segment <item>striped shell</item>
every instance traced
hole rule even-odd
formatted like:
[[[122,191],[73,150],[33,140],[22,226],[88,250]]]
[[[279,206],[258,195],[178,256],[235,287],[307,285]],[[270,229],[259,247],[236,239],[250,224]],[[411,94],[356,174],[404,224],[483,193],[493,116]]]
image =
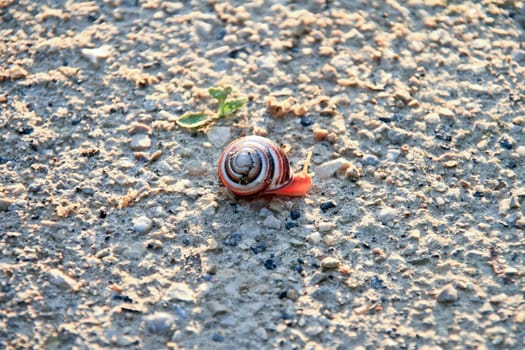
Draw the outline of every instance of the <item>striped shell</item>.
[[[234,194],[241,197],[245,197],[275,193],[287,186],[293,181],[294,175],[291,171],[289,162],[287,157],[280,147],[270,140],[266,138],[258,136],[248,136],[232,141],[225,149],[220,156],[218,164],[218,171],[221,182]]]

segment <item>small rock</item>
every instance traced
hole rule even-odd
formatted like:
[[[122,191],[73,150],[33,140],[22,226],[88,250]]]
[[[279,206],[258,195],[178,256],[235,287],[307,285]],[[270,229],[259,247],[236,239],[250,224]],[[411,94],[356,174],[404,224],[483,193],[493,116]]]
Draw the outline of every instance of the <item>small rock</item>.
[[[68,276],[58,269],[51,269],[49,272],[50,282],[58,286],[64,286],[75,292],[79,291],[79,287],[80,287],[78,282],[72,278]]]
[[[289,300],[294,300],[294,301],[298,299],[299,295],[299,294],[296,289],[292,288],[291,288],[286,291],[286,298],[291,299]]]
[[[253,246],[250,247],[250,248],[254,254],[258,254],[263,252],[266,251],[267,246],[265,242],[259,242]]]
[[[270,215],[263,221],[263,225],[266,227],[278,230],[281,228],[281,221],[276,218],[275,216],[271,215]]]
[[[306,116],[302,116],[300,119],[300,124],[304,127],[308,127],[315,123],[314,122],[311,117]]]
[[[224,336],[218,333],[214,333],[212,336],[212,340],[215,342],[223,342],[224,340]]]
[[[194,30],[197,35],[198,36],[203,39],[209,39],[211,35],[213,29],[212,25],[208,23],[203,21],[198,20],[194,22]]]
[[[275,260],[271,258],[264,260],[264,265],[266,269],[271,270],[273,270],[277,268],[277,265]]]
[[[130,259],[138,259],[142,257],[145,253],[146,252],[146,248],[143,242],[139,241],[132,244],[128,247],[122,252],[123,256]]]
[[[325,257],[321,262],[321,267],[324,269],[333,269],[337,268],[340,264],[339,260],[333,257]]]
[[[363,165],[369,165],[374,166],[378,164],[379,162],[379,160],[375,155],[367,154],[363,156],[362,161]]]
[[[308,237],[308,241],[312,242],[310,243],[316,244],[320,243],[320,242],[322,238],[321,234],[317,231],[313,231]]]
[[[438,295],[437,300],[438,302],[443,303],[453,303],[457,301],[459,297],[456,289],[452,284],[448,284],[442,289]]]
[[[202,176],[206,174],[210,168],[208,163],[200,160],[194,159],[186,162],[184,169],[185,173],[191,176]]]
[[[378,216],[378,219],[385,225],[392,223],[398,212],[394,209],[389,207],[384,207],[380,212]]]
[[[329,211],[328,210],[336,207],[338,205],[334,202],[332,201],[329,201],[321,203],[320,208],[323,212]]]
[[[324,233],[332,231],[335,227],[336,226],[334,222],[321,222],[318,224],[318,228],[319,232]]]
[[[516,148],[516,153],[521,157],[525,157],[525,146],[520,146]]]
[[[345,176],[351,181],[357,181],[361,177],[362,173],[361,169],[355,165],[351,163],[350,163],[348,167],[345,172]]]
[[[290,213],[290,217],[292,220],[296,220],[301,216],[301,212],[297,210],[291,210]]]
[[[96,67],[98,67],[102,61],[106,59],[111,55],[110,48],[109,46],[105,45],[99,48],[87,48],[81,49],[81,54],[92,64]]]
[[[327,179],[333,176],[337,171],[347,169],[350,163],[346,159],[342,158],[336,158],[338,159],[331,160],[321,164],[314,169],[315,174],[322,179]]]
[[[148,233],[151,229],[153,225],[153,224],[152,220],[145,216],[141,216],[139,217],[134,219],[133,222],[133,229],[136,233],[143,234]]]
[[[235,232],[231,234],[224,240],[224,245],[232,247],[235,247],[242,241],[242,237],[240,233],[236,232]]]
[[[150,99],[146,99],[144,103],[144,109],[148,112],[153,112],[157,110],[158,109],[158,105],[156,100]]]
[[[227,306],[218,302],[219,301],[212,301],[209,305],[210,312],[211,312],[213,317],[215,317],[226,314],[231,312],[230,308]]]
[[[144,318],[145,325],[149,332],[158,334],[159,333],[164,333],[170,330],[171,326],[173,325],[174,319],[172,315],[168,313],[164,312],[158,312],[154,314],[149,315]]]
[[[9,207],[13,204],[14,204],[14,200],[7,198],[0,198],[0,211],[8,211]]]
[[[131,141],[131,148],[134,150],[146,150],[150,148],[151,146],[151,141],[150,137],[146,134],[137,134],[132,136]]]
[[[218,249],[218,243],[215,239],[211,238],[210,237],[207,241],[207,246],[206,250],[209,251],[214,251]]]
[[[179,283],[175,282],[171,286],[166,292],[165,296],[169,301],[176,300],[188,302],[194,302],[194,292],[187,284],[183,283]]]
[[[231,131],[229,127],[214,126],[207,132],[207,136],[209,140],[214,146],[218,148],[224,145],[230,140],[231,136]]]

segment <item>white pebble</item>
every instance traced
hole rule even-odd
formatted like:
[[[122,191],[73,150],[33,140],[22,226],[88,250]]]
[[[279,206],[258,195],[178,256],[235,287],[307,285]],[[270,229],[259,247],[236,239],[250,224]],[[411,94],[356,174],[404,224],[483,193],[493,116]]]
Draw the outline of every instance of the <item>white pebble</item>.
[[[63,286],[67,287],[73,291],[75,292],[79,290],[79,285],[77,281],[76,281],[72,278],[68,276],[58,269],[51,269],[49,272],[50,282],[58,286]]]
[[[318,230],[323,233],[331,231],[335,228],[335,223],[333,222],[320,222],[318,225]]]
[[[230,140],[231,136],[231,131],[229,127],[224,127],[217,126],[210,128],[211,129],[207,132],[207,136],[209,140],[214,146],[218,148],[224,145]]]
[[[85,48],[81,49],[81,54],[91,63],[96,67],[98,67],[102,61],[106,59],[110,56],[111,52],[110,51],[110,47],[106,45],[103,46],[99,48]]]
[[[145,324],[147,329],[152,333],[163,333],[171,329],[174,319],[171,314],[164,312],[157,312],[157,313],[147,316],[144,319]]]
[[[143,234],[148,233],[151,229],[153,225],[152,220],[145,216],[141,216],[139,217],[134,219],[133,222],[133,230],[137,233]]]
[[[270,228],[275,229],[277,230],[281,228],[281,222],[275,216],[271,215],[270,215],[268,216],[267,216],[263,223],[264,226]]]
[[[394,219],[397,214],[396,210],[392,209],[394,208],[386,207],[381,210],[378,216],[378,218],[382,223],[386,225],[387,224],[392,223]]]
[[[181,282],[182,283],[173,283],[169,289],[166,292],[165,298],[169,301],[176,300],[188,302],[194,302],[195,295],[193,290],[186,284]]]
[[[521,157],[525,157],[525,146],[518,146],[516,150],[517,154]]]
[[[308,241],[314,244],[319,244],[322,238],[321,234],[317,231],[313,231],[308,237]]]
[[[317,176],[322,179],[327,179],[333,176],[338,170],[343,169],[349,166],[349,162],[343,158],[336,158],[338,159],[331,160],[323,163],[315,168],[314,171]]]
[[[192,176],[200,176],[204,175],[208,172],[209,168],[209,164],[205,162],[200,160],[195,159],[189,161],[185,163],[184,169],[185,173]]]
[[[137,134],[132,136],[131,141],[131,148],[134,150],[146,150],[150,148],[151,144],[151,140],[149,136],[145,134]]]
[[[212,25],[208,23],[203,21],[198,20],[194,22],[194,30],[195,32],[200,38],[205,39],[209,39],[210,36],[213,29]]]
[[[321,265],[323,269],[333,269],[338,267],[340,263],[339,260],[333,257],[326,257],[321,261]]]

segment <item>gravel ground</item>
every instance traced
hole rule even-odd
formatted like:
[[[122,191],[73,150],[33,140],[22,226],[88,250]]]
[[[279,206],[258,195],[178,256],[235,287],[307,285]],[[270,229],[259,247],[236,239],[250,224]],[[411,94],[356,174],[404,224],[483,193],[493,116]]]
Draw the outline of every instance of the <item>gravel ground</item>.
[[[244,1],[170,1],[148,0],[62,1],[0,0],[0,349],[94,349],[98,348],[193,349],[524,349],[525,334],[525,107],[525,9],[521,1],[372,0]],[[305,197],[264,197],[246,200],[229,197],[217,177],[217,159],[228,141],[255,133],[291,147],[289,156],[293,169],[299,171],[309,150],[313,152],[314,187]],[[232,87],[232,97],[246,97],[250,101],[239,112],[196,131],[184,130],[174,122],[182,113],[216,108],[207,91],[212,86]]]

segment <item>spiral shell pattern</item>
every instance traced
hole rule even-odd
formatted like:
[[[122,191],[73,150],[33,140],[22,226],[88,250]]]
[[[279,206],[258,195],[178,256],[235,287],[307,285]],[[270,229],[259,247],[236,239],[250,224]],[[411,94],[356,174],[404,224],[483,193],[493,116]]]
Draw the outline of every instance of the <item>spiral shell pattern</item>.
[[[273,142],[266,138],[258,136],[248,136],[236,140],[230,143],[222,153],[219,159],[218,167],[219,177],[223,184],[234,194],[241,197],[261,195],[270,193],[288,185],[293,179],[293,174],[290,169],[289,161],[285,153]]]

